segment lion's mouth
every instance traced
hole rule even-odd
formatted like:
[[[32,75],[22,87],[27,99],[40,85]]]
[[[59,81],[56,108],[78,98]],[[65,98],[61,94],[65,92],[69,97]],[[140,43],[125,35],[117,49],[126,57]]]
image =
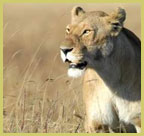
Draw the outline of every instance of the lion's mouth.
[[[82,70],[87,66],[87,62],[85,60],[84,62],[75,64],[73,63],[72,62],[69,66],[69,68],[80,69]]]
[[[81,63],[76,63],[76,64],[71,62],[69,66],[68,73],[69,76],[75,78],[82,76],[84,74],[87,64],[87,62],[85,61]]]

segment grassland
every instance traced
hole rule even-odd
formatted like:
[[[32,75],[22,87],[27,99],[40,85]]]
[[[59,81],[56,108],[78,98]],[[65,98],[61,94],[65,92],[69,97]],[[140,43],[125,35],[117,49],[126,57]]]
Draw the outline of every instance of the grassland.
[[[141,28],[140,25],[140,6],[137,4],[4,4],[4,20],[3,36],[4,34],[3,46],[4,58],[3,62],[4,66],[3,68],[4,78],[4,93],[3,100],[4,104],[3,108],[4,114],[4,132],[8,133],[11,132],[18,133],[16,132],[51,133],[79,133],[84,132],[84,125],[83,125],[85,113],[82,97],[82,78],[76,79],[72,79],[67,76],[67,65],[62,63],[59,53],[59,46],[64,37],[65,26],[70,22],[70,11],[73,6],[78,5],[82,6],[87,10],[103,10],[109,13],[114,7],[123,6],[127,12],[127,18],[125,26],[135,33],[140,37]]]

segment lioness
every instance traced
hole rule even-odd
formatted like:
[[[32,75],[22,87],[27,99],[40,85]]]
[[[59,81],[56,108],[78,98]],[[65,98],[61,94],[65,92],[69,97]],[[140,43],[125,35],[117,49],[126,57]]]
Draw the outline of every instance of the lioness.
[[[65,39],[62,43],[60,47],[62,60],[69,63],[68,75],[72,77],[80,77],[84,72],[83,90],[84,100],[86,107],[86,132],[98,132],[102,127],[107,133],[107,129],[110,130],[110,129],[116,132],[121,122],[124,122],[125,126],[126,132],[134,132],[133,128],[138,132],[140,132],[141,124],[141,108],[140,104],[141,96],[141,43],[137,36],[129,30],[123,27],[124,22],[126,17],[126,11],[122,8],[118,8],[110,14],[100,11],[85,12],[81,7],[73,7],[71,14],[71,23],[66,28],[66,34]],[[126,127],[130,125],[134,127]]]

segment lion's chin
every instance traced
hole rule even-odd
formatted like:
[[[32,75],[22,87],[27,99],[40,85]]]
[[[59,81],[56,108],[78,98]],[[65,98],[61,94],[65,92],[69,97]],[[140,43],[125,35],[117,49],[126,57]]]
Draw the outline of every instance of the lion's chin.
[[[75,78],[77,78],[83,75],[85,70],[85,69],[71,68],[69,68],[68,71],[68,76]]]

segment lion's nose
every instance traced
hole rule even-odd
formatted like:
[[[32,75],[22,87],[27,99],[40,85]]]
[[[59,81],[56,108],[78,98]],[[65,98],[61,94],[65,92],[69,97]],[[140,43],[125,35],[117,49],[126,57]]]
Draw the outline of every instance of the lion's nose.
[[[72,48],[61,48],[62,52],[66,55],[67,55],[67,53],[72,51],[74,49]]]

